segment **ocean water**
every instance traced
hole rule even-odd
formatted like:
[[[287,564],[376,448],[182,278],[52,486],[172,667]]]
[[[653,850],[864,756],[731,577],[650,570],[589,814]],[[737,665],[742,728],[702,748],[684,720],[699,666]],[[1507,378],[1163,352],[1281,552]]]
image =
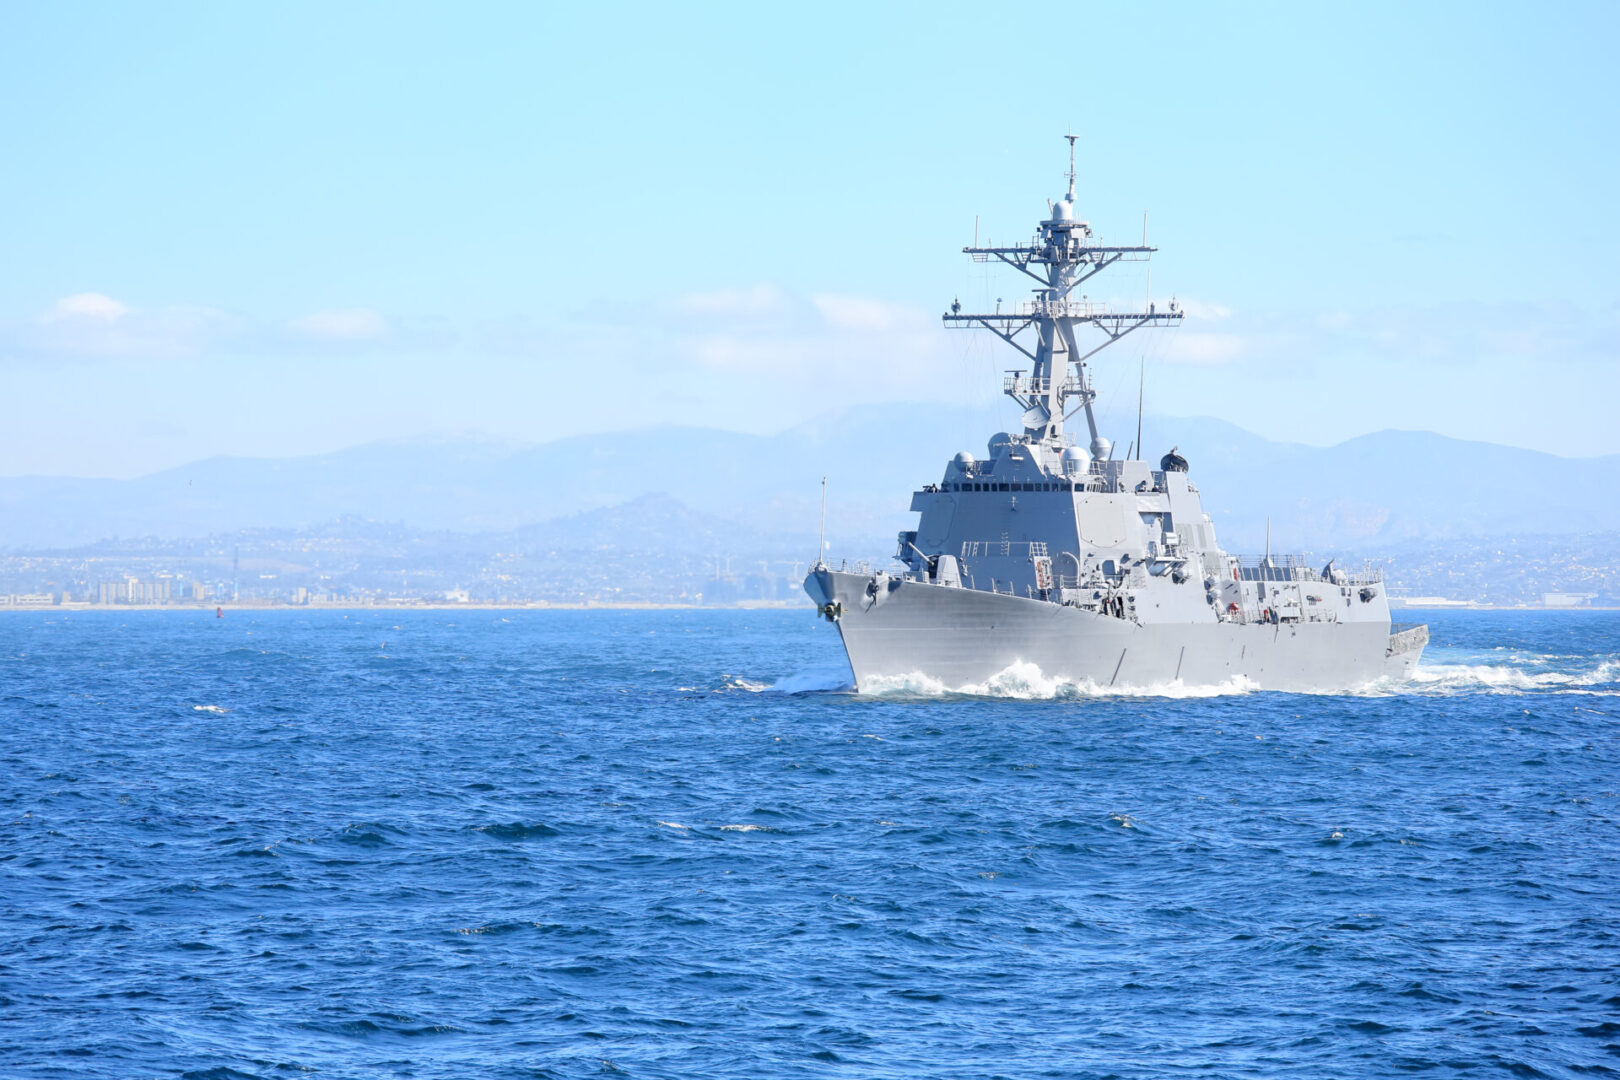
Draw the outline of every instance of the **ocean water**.
[[[1018,668],[967,694],[905,679],[873,698],[850,696],[834,630],[808,612],[34,613],[0,617],[0,1077],[1178,1077],[1593,1076],[1620,1071],[1620,613],[1438,613],[1419,681],[1357,695],[1185,694],[1170,686],[1105,697]]]

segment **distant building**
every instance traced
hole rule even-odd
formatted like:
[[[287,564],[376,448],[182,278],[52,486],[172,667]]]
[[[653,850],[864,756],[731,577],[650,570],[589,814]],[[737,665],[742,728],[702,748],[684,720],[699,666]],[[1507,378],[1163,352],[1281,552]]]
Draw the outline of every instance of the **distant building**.
[[[1552,608],[1588,607],[1597,594],[1591,593],[1549,592],[1542,594],[1543,606]]]
[[[144,582],[132,576],[121,582],[104,582],[99,584],[93,594],[94,601],[103,604],[127,603],[136,604],[168,603],[172,598],[172,583],[168,580]]]
[[[1459,600],[1436,596],[1410,596],[1401,599],[1399,604],[1395,603],[1395,598],[1391,598],[1391,607],[1455,608],[1466,608],[1479,606],[1476,600]]]

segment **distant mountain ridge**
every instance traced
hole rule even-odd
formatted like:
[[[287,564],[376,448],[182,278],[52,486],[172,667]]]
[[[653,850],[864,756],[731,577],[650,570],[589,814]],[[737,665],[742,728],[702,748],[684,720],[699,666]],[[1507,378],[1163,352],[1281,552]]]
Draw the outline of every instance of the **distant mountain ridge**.
[[[995,416],[984,408],[905,404],[856,407],[769,437],[673,426],[522,445],[487,439],[435,436],[367,444],[326,454],[284,459],[218,457],[128,480],[30,477],[0,478],[0,546],[15,550],[82,545],[109,536],[197,537],[255,527],[304,527],[350,515],[456,532],[503,531],[661,494],[708,518],[749,523],[750,531],[814,537],[821,477],[829,478],[828,539],[870,547],[911,523],[908,492],[940,478],[951,455],[962,448],[981,456]],[[1262,544],[1268,516],[1275,548],[1358,550],[1447,537],[1592,532],[1620,529],[1620,507],[1612,496],[1620,455],[1578,459],[1419,432],[1381,431],[1326,448],[1274,442],[1217,419],[1147,417],[1142,436],[1152,459],[1176,444],[1188,459],[1224,547],[1248,552]]]

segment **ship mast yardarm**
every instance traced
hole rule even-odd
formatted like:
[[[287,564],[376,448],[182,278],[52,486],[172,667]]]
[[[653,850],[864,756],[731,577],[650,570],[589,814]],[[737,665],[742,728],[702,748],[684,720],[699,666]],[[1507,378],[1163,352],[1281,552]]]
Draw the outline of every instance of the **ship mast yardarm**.
[[[1020,370],[1010,373],[1003,388],[1024,410],[1025,439],[1059,448],[1065,445],[1064,421],[1073,414],[1068,402],[1078,400],[1086,415],[1092,458],[1107,459],[1112,445],[1098,431],[1092,404],[1096,398],[1085,361],[1139,327],[1178,325],[1185,314],[1172,299],[1162,312],[1150,301],[1145,311],[1113,311],[1105,304],[1074,299],[1076,287],[1118,262],[1146,262],[1157,248],[1149,246],[1114,246],[1095,243],[1089,223],[1076,219],[1074,149],[1078,136],[1069,134],[1070,160],[1067,196],[1052,205],[1050,218],[1040,223],[1037,235],[1030,243],[1001,247],[966,246],[963,251],[979,263],[995,259],[1020,271],[1038,283],[1033,301],[991,313],[964,312],[956,301],[942,319],[951,328],[983,326],[1031,360],[1029,375]],[[1101,330],[1107,339],[1082,354],[1075,331],[1086,324]],[[1031,328],[1034,332],[1033,352],[1019,336]]]

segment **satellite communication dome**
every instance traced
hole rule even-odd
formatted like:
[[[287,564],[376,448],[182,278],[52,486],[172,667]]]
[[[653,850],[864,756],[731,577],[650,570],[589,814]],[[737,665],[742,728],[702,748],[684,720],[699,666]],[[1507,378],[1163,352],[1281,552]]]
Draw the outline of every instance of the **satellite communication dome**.
[[[1060,457],[1062,471],[1065,476],[1070,477],[1083,474],[1088,471],[1092,459],[1090,454],[1082,448],[1072,446],[1063,450]]]
[[[968,451],[963,451],[956,454],[953,460],[958,470],[965,473],[968,472],[975,463],[975,459]]]
[[[1068,221],[1073,219],[1073,205],[1065,198],[1054,203],[1052,209],[1052,221]]]
[[[1005,453],[1011,446],[1013,441],[1011,435],[1005,432],[1001,432],[992,436],[988,443],[988,450],[991,457],[995,457]]]

